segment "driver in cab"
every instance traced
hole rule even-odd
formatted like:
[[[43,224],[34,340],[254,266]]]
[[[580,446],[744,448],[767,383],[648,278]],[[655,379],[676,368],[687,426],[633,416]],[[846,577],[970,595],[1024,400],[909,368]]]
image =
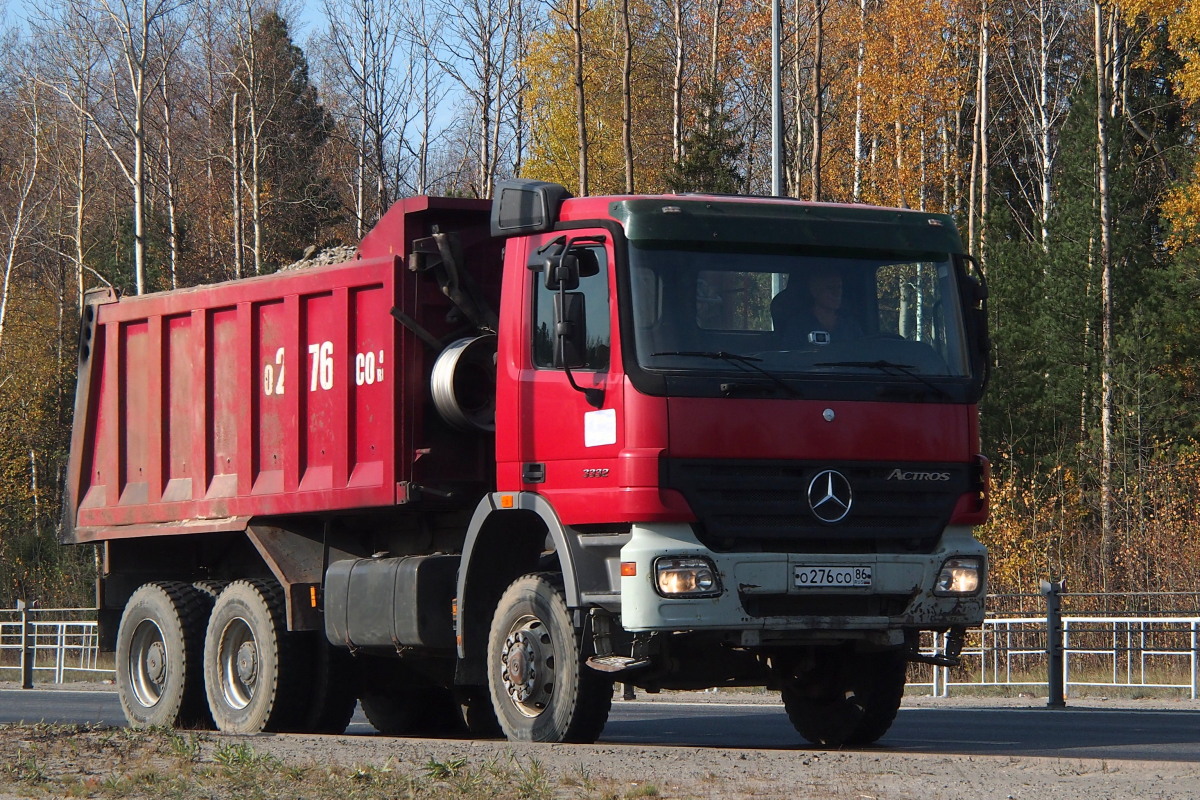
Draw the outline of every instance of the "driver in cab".
[[[801,345],[821,345],[858,338],[863,335],[860,326],[842,309],[843,293],[843,279],[839,272],[831,269],[818,269],[805,276],[797,274],[790,275],[787,286],[772,299],[771,308],[773,327],[788,342]]]

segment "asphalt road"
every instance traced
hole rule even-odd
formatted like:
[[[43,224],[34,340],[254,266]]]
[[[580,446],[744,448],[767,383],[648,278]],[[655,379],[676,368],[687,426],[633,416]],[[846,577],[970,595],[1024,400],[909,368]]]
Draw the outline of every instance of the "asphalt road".
[[[996,708],[965,704],[961,706],[902,708],[893,727],[875,748],[889,752],[1155,761],[1200,762],[1200,706],[1166,710],[1079,707],[1062,709],[1032,708]],[[792,749],[808,747],[788,722],[781,706],[770,704],[627,702],[616,700],[600,742],[742,749]],[[115,692],[0,689],[0,723],[35,722],[125,724]],[[347,733],[369,735],[374,731],[361,715],[357,713]]]

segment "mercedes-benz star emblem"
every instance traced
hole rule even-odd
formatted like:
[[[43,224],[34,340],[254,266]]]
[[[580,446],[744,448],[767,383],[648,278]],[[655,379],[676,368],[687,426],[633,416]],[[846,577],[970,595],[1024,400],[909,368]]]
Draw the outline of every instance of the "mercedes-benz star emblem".
[[[849,513],[853,500],[852,490],[848,479],[838,471],[830,469],[818,473],[809,484],[807,495],[810,508],[818,519],[826,523],[836,523],[842,521]]]

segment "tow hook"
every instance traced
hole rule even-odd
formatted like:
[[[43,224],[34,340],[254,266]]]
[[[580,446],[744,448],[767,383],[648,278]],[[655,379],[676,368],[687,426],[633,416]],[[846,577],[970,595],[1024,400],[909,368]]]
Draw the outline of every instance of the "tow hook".
[[[922,663],[945,667],[957,667],[961,662],[960,654],[965,644],[966,628],[962,627],[951,628],[947,635],[945,648],[941,653],[927,654],[921,653],[919,649],[919,634],[909,637],[909,641],[906,654],[907,659],[912,662]]]

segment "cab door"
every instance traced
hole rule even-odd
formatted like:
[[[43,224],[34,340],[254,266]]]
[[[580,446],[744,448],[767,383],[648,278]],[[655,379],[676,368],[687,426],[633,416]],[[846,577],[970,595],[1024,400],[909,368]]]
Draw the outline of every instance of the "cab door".
[[[624,437],[616,314],[612,236],[602,229],[569,231],[530,238],[524,296],[527,324],[518,388],[520,482],[523,490],[538,492],[549,500],[565,524],[611,521],[618,488],[617,464]],[[573,258],[579,272],[578,285],[560,289],[547,287],[545,263],[564,255]],[[576,348],[568,347],[565,355],[555,341],[563,323],[582,327]],[[564,314],[555,310],[560,306],[574,310]]]

